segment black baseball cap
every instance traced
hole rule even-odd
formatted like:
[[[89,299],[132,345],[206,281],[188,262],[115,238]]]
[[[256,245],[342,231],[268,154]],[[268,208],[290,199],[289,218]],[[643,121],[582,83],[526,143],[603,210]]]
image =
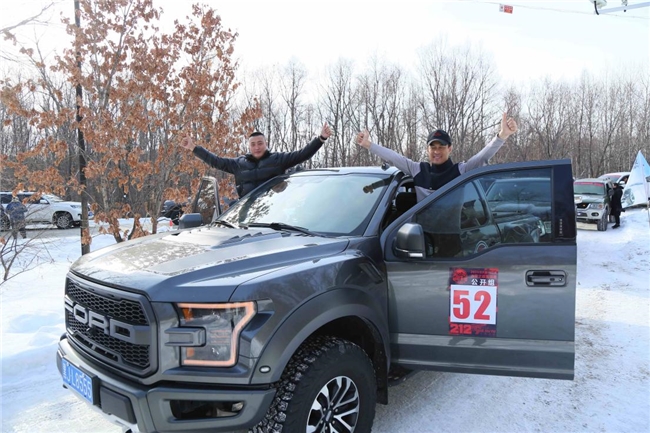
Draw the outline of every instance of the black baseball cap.
[[[435,131],[431,132],[428,136],[427,141],[427,145],[431,145],[434,141],[444,145],[451,146],[451,140],[448,134],[444,130],[440,129],[436,129]]]

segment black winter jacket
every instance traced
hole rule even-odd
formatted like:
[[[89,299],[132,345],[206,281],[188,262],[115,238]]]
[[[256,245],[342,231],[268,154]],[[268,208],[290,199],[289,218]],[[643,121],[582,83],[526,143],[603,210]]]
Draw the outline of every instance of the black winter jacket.
[[[611,199],[611,205],[610,203],[611,208],[610,213],[615,216],[618,215],[620,216],[622,209],[622,205],[621,200],[623,192],[621,186],[617,186],[614,190]]]
[[[283,173],[288,169],[309,159],[320,149],[323,144],[319,137],[315,137],[307,146],[300,150],[292,152],[282,152],[278,153],[267,151],[259,160],[248,154],[233,158],[225,158],[217,156],[199,145],[193,149],[193,154],[212,167],[230,173],[234,175],[238,196],[242,197],[261,184],[274,177]]]

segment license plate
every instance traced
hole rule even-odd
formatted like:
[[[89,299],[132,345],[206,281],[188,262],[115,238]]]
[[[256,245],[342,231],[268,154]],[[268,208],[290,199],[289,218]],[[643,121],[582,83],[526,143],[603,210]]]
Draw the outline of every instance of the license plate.
[[[72,389],[91,404],[95,405],[99,387],[95,386],[98,378],[92,377],[70,363],[66,359],[62,358],[62,375],[64,384],[68,387]]]

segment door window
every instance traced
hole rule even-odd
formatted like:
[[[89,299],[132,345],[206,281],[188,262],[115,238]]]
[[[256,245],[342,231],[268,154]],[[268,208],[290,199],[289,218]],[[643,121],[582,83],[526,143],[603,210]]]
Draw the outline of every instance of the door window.
[[[535,169],[487,176],[478,180],[479,184],[483,186],[490,215],[499,229],[502,243],[550,242],[552,238],[552,188],[551,169]]]
[[[485,175],[462,185],[435,201],[415,215],[415,222],[422,226],[425,237],[426,257],[435,258],[458,258],[478,253],[493,246],[501,244],[518,244],[548,242],[552,240],[551,169],[536,169]]]

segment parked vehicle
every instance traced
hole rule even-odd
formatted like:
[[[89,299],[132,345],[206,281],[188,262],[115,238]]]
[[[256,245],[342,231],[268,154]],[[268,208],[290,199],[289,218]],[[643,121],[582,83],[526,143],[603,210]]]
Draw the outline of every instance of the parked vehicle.
[[[610,201],[613,190],[612,182],[608,179],[595,179],[588,178],[576,180],[573,185],[577,219],[578,223],[596,224],[598,232],[607,230],[609,220],[610,206]]]
[[[377,403],[388,404],[388,382],[416,370],[428,370],[573,380],[575,355],[576,223],[570,160],[492,165],[466,173],[416,204],[413,179],[393,167],[365,167],[306,170],[274,178],[243,197],[221,215],[216,180],[204,179],[190,212],[180,218],[179,230],[136,239],[82,256],[71,268],[65,283],[65,332],[59,343],[56,362],[65,386],[112,421],[133,432],[222,432],[252,428],[255,432],[306,431],[370,432]],[[519,191],[511,209],[495,211],[498,202],[488,200],[487,192],[501,186]],[[544,179],[539,190],[527,178]],[[550,204],[550,211],[536,212],[542,202]]]
[[[52,224],[56,225],[58,229],[64,229],[75,226],[79,226],[81,222],[81,203],[66,201],[56,195],[50,194],[41,194],[39,198],[31,198],[36,194],[33,192],[18,192],[17,197],[27,206],[26,223],[28,224],[41,223]],[[2,207],[6,209],[6,205],[12,201],[13,192],[0,192],[0,200]],[[89,219],[94,215],[89,209],[88,213]]]
[[[635,198],[634,193],[632,189],[625,189],[621,200],[622,204],[626,207],[630,207],[634,205],[636,201],[635,202]],[[650,200],[649,198],[649,202],[650,204]]]
[[[189,204],[187,203],[177,203],[173,200],[165,200],[162,207],[160,214],[161,217],[168,218],[174,223],[172,224],[178,225],[179,219],[183,214],[183,208]]]
[[[551,224],[552,207],[551,198],[551,182],[549,178],[540,177],[501,179],[494,182],[487,191],[487,200],[493,212],[497,215],[501,215],[512,213],[518,215],[527,214],[535,216],[543,223],[540,233],[543,236],[551,233],[552,229]]]
[[[615,172],[613,173],[607,173],[600,176],[599,175],[599,179],[608,179],[613,183],[617,183],[622,186],[625,186],[629,178],[630,174],[630,172]]]

